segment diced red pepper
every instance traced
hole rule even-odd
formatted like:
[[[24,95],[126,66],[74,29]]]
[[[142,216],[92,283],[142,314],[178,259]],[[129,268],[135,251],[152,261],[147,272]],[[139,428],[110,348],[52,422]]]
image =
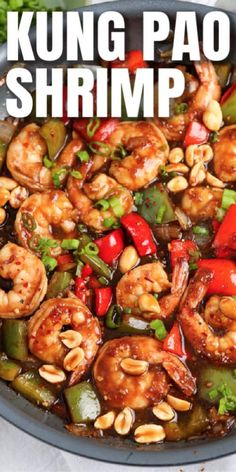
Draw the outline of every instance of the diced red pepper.
[[[231,257],[236,250],[236,204],[232,204],[229,208],[218,230],[213,243],[217,257]]]
[[[82,269],[81,274],[82,278],[86,278],[90,276],[93,272],[93,270],[89,264],[85,264],[85,265]]]
[[[233,260],[225,259],[202,259],[197,262],[198,267],[208,269],[212,272],[213,278],[209,285],[207,293],[210,294],[215,294],[232,296],[236,296],[236,264]]]
[[[74,267],[75,263],[75,262],[72,255],[70,254],[62,254],[57,257],[57,267],[59,271],[66,271]]]
[[[139,68],[147,68],[148,66],[147,62],[143,60],[143,54],[142,50],[134,50],[126,53],[124,61],[118,60],[111,62],[111,67],[114,68],[128,68],[130,74],[135,74],[136,70]]]
[[[102,288],[96,288],[95,291],[95,306],[96,314],[99,318],[100,317],[104,316],[107,312],[111,304],[113,295],[111,287],[104,287]]]
[[[98,128],[95,132],[93,136],[89,136],[87,131],[87,127],[90,121],[90,119],[86,118],[81,118],[77,120],[74,120],[73,125],[74,130],[76,130],[87,142],[94,141],[102,142],[106,141],[115,129],[118,123],[119,123],[119,119],[115,118],[99,119],[100,123]]]
[[[122,225],[124,226],[128,233],[132,238],[134,242],[136,248],[140,256],[150,255],[156,253],[157,248],[156,247],[151,230],[148,224],[145,219],[141,217],[138,213],[133,212],[122,217],[121,220]]]
[[[229,97],[234,91],[236,88],[236,83],[234,84],[230,87],[229,88],[223,95],[221,99],[220,104],[223,105]]]
[[[181,357],[186,356],[186,350],[185,352],[183,333],[182,335],[181,329],[178,323],[176,322],[175,322],[170,332],[166,337],[164,340],[163,344],[163,348],[164,350],[175,354]]]
[[[190,122],[187,128],[183,145],[186,147],[193,144],[203,144],[207,142],[209,137],[209,130],[202,124],[198,122],[194,121],[193,121],[191,122]]]
[[[125,246],[124,241],[124,235],[122,229],[118,229],[113,231],[105,236],[94,241],[96,244],[99,250],[99,257],[106,263],[112,266],[115,261],[116,261],[123,250]]]
[[[197,251],[197,247],[194,241],[190,240],[183,240],[185,241],[179,240],[172,240],[170,244],[169,243],[169,248],[172,268],[174,267],[179,259],[184,259],[188,262],[191,258],[192,257],[194,252]]]
[[[86,294],[87,288],[85,283],[82,277],[76,277],[75,280],[75,295],[84,303],[86,303]]]

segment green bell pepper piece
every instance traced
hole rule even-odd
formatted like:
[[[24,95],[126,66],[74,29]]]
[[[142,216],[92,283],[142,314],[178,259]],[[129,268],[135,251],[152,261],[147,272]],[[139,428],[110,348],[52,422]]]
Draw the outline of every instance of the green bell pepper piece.
[[[170,441],[176,441],[186,439],[190,437],[196,436],[204,432],[207,428],[208,424],[208,419],[206,409],[201,405],[198,404],[193,407],[193,410],[189,413],[187,417],[183,417],[177,422],[172,422],[164,424],[164,428],[166,435],[166,439]]]
[[[99,415],[101,410],[99,401],[94,390],[90,382],[82,382],[66,389],[65,389],[64,393],[67,404],[70,412],[71,418],[74,423],[88,423],[94,421]]]
[[[73,275],[69,272],[54,272],[54,273],[49,283],[46,296],[47,299],[54,298],[55,298],[68,287],[73,277]]]
[[[5,353],[0,353],[0,378],[7,381],[13,381],[20,372],[21,370],[21,366],[13,361],[9,359]]]
[[[9,319],[3,321],[2,331],[3,333],[3,346],[4,350],[8,356],[14,359],[22,361],[26,360],[28,356],[27,330],[27,325],[26,321],[22,320],[15,320]]]
[[[224,367],[207,365],[202,367],[199,374],[198,385],[198,389],[199,397],[204,400],[210,403],[215,404],[219,403],[220,395],[215,398],[210,398],[209,393],[213,390],[217,389],[223,385],[230,389],[235,396],[236,394],[236,382],[235,369]]]
[[[40,406],[46,408],[50,408],[56,400],[56,396],[50,387],[48,383],[43,380],[40,376],[37,371],[31,370],[19,375],[15,378],[11,384],[11,387],[27,399],[33,403],[35,403]]]
[[[163,223],[167,223],[175,221],[176,219],[173,206],[167,192],[162,184],[158,183],[158,184],[146,189],[142,192],[142,204],[137,206],[139,214],[148,222],[152,224]],[[157,217],[161,216],[161,221]],[[161,210],[161,215],[160,214]]]
[[[58,153],[62,147],[65,141],[66,135],[66,130],[65,126],[61,120],[57,119],[51,119],[45,123],[40,129],[39,131],[40,135],[44,138],[47,144],[48,150],[49,159],[53,160]]]

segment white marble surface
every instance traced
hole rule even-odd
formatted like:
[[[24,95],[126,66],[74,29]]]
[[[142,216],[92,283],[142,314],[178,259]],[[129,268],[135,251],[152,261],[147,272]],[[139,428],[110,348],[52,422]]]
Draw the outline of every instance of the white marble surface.
[[[153,472],[162,469],[158,468],[149,468],[117,466],[86,459],[67,453],[45,444],[24,433],[0,418],[0,472],[99,472],[129,472],[127,471],[140,472],[146,470]],[[164,469],[167,472],[222,472],[234,472],[236,469],[236,454],[226,458],[196,465],[179,467],[168,467]],[[220,4],[220,8],[236,9],[236,0],[220,0],[217,2],[214,0],[197,0],[199,1],[189,0],[195,3],[204,3],[209,5]],[[99,3],[101,0],[93,0],[93,3]]]

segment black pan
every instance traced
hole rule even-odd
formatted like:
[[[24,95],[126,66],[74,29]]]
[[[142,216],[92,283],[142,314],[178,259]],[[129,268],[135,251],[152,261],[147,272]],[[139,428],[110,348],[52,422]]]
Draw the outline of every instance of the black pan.
[[[126,441],[115,438],[107,439],[92,439],[80,438],[70,435],[65,429],[61,420],[55,416],[36,407],[12,391],[4,382],[0,381],[0,415],[13,424],[33,436],[61,449],[92,459],[126,465],[147,466],[181,465],[215,459],[236,452],[236,430],[224,438],[213,440],[196,440],[185,442],[169,443],[147,446],[139,446],[130,441]],[[142,36],[141,25],[142,11],[153,11],[157,10],[166,12],[173,21],[175,11],[197,11],[200,29],[203,16],[211,9],[206,6],[170,0],[121,0],[121,1],[96,5],[81,9],[82,11],[91,10],[97,15],[108,10],[118,10],[125,16],[128,28],[127,45],[128,49],[136,49],[141,47]],[[6,46],[1,46],[0,51],[0,74],[9,69],[6,59]],[[0,87],[0,117],[4,117],[5,113],[4,103],[6,98],[6,87]],[[231,44],[235,45],[236,27],[236,15],[230,14],[232,29],[232,39]],[[232,51],[231,59],[235,59],[236,52]]]

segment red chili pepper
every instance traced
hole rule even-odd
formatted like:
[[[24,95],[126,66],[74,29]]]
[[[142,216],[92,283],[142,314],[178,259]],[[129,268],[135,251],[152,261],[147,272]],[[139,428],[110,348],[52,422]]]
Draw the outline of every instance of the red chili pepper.
[[[219,228],[221,224],[218,220],[214,219],[212,221],[212,225],[214,233],[215,235],[219,229]]]
[[[172,240],[170,244],[169,243],[169,247],[172,269],[176,264],[179,258],[180,259],[186,259],[184,260],[189,261],[194,252],[197,251],[197,247],[194,241],[190,240],[183,240],[185,241],[179,240]]]
[[[220,104],[223,105],[231,94],[233,93],[236,87],[236,83],[234,84],[227,90],[226,91],[223,95],[221,99]]]
[[[86,278],[90,276],[93,272],[93,270],[89,264],[85,264],[85,265],[82,269],[81,274],[82,278]]]
[[[72,255],[70,254],[63,254],[57,257],[57,267],[59,271],[67,271],[67,270],[72,268],[75,264],[75,262]]]
[[[186,132],[184,142],[183,144],[185,148],[186,147],[193,144],[203,144],[207,142],[209,137],[209,130],[202,124],[198,122],[194,121],[192,121],[188,126]]]
[[[111,287],[104,287],[102,288],[96,288],[95,291],[95,305],[96,315],[100,317],[104,316],[107,312],[111,304],[113,295]]]
[[[99,281],[95,276],[91,276],[88,281],[88,284],[89,288],[95,289],[98,288],[102,287],[102,285]]]
[[[137,213],[131,213],[126,215],[121,218],[121,222],[133,240],[137,250],[140,256],[143,256],[156,253],[157,248],[156,247],[151,230],[147,222]]]
[[[215,294],[232,296],[236,296],[236,262],[228,259],[203,259],[197,262],[199,268],[203,268],[208,269],[213,272],[213,278],[209,285],[207,293],[210,294]]]
[[[89,136],[87,127],[90,122],[90,119],[86,118],[80,118],[82,119],[74,120],[73,125],[74,130],[76,130],[85,140],[89,142],[94,141],[103,142],[107,140],[116,127],[119,122],[119,118],[113,118],[101,119],[100,117],[99,122],[100,122],[99,126],[95,132],[92,136]]]
[[[134,50],[126,53],[124,61],[118,60],[111,62],[111,67],[114,68],[128,68],[130,74],[135,74],[136,70],[139,68],[147,68],[148,66],[147,62],[143,60],[143,52],[140,50]]]
[[[186,356],[186,354],[184,344],[184,340],[179,324],[175,322],[170,332],[166,337],[164,340],[163,345],[163,349],[170,352],[175,354],[181,357]]]
[[[87,288],[83,279],[83,278],[80,277],[76,277],[75,280],[75,295],[84,303],[86,303],[86,294]]]
[[[123,250],[125,246],[124,241],[124,235],[122,229],[116,229],[118,230],[113,231],[107,235],[94,241],[98,247],[99,251],[99,257],[106,263],[111,265],[116,261]]]
[[[231,257],[236,249],[236,204],[232,204],[229,208],[218,230],[213,243],[217,257]]]

